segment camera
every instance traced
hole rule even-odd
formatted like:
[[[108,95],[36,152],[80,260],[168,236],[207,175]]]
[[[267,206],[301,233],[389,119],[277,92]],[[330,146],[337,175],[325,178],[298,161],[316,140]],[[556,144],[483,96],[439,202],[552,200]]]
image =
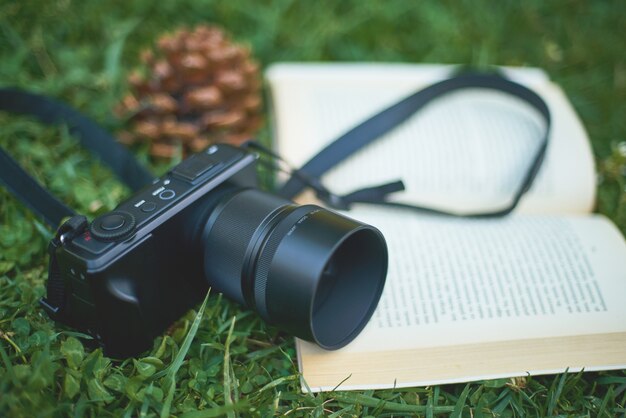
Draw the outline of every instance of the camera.
[[[371,317],[383,290],[387,269],[387,247],[383,236],[376,228],[315,205],[301,205],[257,189],[257,155],[230,145],[213,145],[206,150],[191,156],[111,211],[98,217],[88,225],[85,218],[67,234],[62,229],[51,243],[48,294],[40,303],[53,319],[92,335],[109,356],[121,358],[136,355],[151,347],[153,339],[184,313],[203,299],[210,287],[236,302],[256,311],[262,318],[300,338],[314,342],[325,349],[338,349],[353,340]]]

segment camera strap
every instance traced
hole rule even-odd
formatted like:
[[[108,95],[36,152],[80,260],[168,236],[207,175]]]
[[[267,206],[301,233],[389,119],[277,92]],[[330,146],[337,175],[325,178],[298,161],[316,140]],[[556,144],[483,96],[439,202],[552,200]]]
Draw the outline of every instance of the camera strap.
[[[468,217],[490,217],[503,216],[513,211],[526,191],[531,187],[544,158],[548,143],[551,124],[550,112],[544,100],[531,90],[498,74],[476,73],[464,73],[431,85],[405,98],[371,117],[333,141],[299,169],[291,169],[291,178],[277,191],[283,197],[292,199],[306,187],[311,187],[320,199],[330,206],[339,209],[348,209],[352,203],[370,203],[401,207],[434,214]],[[429,103],[449,93],[472,88],[480,88],[502,92],[520,99],[539,112],[545,123],[545,131],[523,177],[508,206],[490,211],[464,214],[458,214],[436,209],[388,201],[388,196],[393,193],[404,190],[404,184],[399,180],[378,186],[369,187],[341,196],[332,193],[322,185],[321,176],[353,154],[397,127]],[[269,152],[274,158],[279,156]]]
[[[311,187],[320,199],[330,206],[339,209],[348,209],[352,203],[371,203],[403,207],[430,213],[470,217],[484,217],[503,216],[514,210],[524,193],[529,189],[539,170],[547,149],[551,120],[549,110],[543,99],[531,90],[497,74],[475,73],[465,73],[431,85],[405,98],[371,117],[334,140],[299,169],[290,168],[291,177],[277,192],[284,197],[293,198],[306,187]],[[481,88],[503,92],[518,98],[537,110],[544,120],[546,129],[539,145],[511,202],[507,207],[492,211],[460,215],[435,209],[388,201],[388,195],[405,189],[401,180],[361,189],[342,196],[333,193],[322,184],[320,177],[329,170],[359,150],[391,131],[434,100],[449,93],[470,88]],[[0,89],[0,109],[12,113],[30,115],[47,124],[65,123],[72,134],[77,136],[82,145],[109,167],[131,190],[136,190],[153,180],[153,175],[141,165],[128,150],[94,122],[69,106],[50,98],[12,88]],[[0,181],[17,197],[54,228],[66,217],[75,215],[74,211],[55,197],[28,174],[0,147]],[[248,143],[248,148],[254,148],[277,159],[282,159],[258,143]]]
[[[66,124],[71,134],[76,136],[83,147],[109,167],[123,183],[135,191],[152,181],[154,177],[147,169],[142,166],[128,150],[94,122],[66,104],[47,97],[12,88],[0,89],[0,110],[12,113],[32,116],[45,124]],[[74,211],[54,196],[34,179],[11,157],[0,146],[0,180],[10,192],[53,227],[57,228],[64,218],[75,215]]]

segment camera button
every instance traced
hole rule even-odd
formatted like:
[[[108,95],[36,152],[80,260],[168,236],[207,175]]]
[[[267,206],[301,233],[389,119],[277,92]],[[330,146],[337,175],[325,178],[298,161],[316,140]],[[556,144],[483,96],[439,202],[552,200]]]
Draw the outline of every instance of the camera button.
[[[107,231],[113,231],[118,229],[122,227],[126,222],[124,217],[120,215],[115,214],[111,214],[106,216],[101,220],[100,227]]]
[[[132,234],[135,229],[136,221],[133,215],[129,213],[121,211],[115,211],[101,216],[95,219],[90,226],[90,233],[94,238],[105,241],[111,241],[124,238]]]
[[[153,202],[145,202],[141,207],[141,211],[145,213],[149,213],[153,211],[157,208],[157,205]]]
[[[169,200],[175,197],[176,194],[174,190],[168,189],[166,189],[159,194],[159,198],[162,200]]]
[[[204,153],[198,153],[191,156],[182,162],[171,171],[171,174],[175,177],[188,182],[193,182],[197,179],[210,171],[220,164],[219,161]]]

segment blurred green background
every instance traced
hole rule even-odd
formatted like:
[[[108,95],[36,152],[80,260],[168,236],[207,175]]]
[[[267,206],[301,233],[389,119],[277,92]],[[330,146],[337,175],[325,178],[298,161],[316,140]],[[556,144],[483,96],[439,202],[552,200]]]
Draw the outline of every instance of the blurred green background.
[[[227,29],[237,41],[248,44],[263,67],[278,61],[373,61],[458,63],[485,66],[494,64],[542,67],[563,87],[589,132],[598,168],[598,211],[610,217],[626,232],[626,2],[622,1],[378,1],[171,1],[0,1],[0,85],[15,85],[65,100],[114,132],[125,126],[112,111],[127,90],[126,76],[139,65],[139,51],[152,45],[158,36],[179,27],[211,22]],[[36,299],[44,293],[46,243],[51,232],[4,191],[0,191],[0,416],[158,416],[169,410],[173,415],[190,417],[230,415],[351,416],[460,415],[467,416],[616,416],[626,414],[626,373],[622,371],[552,376],[397,390],[309,395],[300,393],[292,338],[266,325],[255,315],[216,297],[210,297],[194,340],[187,352],[180,349],[198,311],[191,312],[155,342],[154,349],[143,357],[120,362],[105,358],[99,350],[87,350],[72,331],[54,326],[37,307]],[[91,216],[114,207],[129,192],[81,150],[63,127],[44,127],[26,118],[0,114],[0,143],[47,186],[81,212]],[[187,356],[177,368],[170,366],[178,353]],[[149,162],[144,149],[137,150],[139,159]],[[270,138],[266,128],[260,137]],[[233,316],[237,319],[229,335]]]

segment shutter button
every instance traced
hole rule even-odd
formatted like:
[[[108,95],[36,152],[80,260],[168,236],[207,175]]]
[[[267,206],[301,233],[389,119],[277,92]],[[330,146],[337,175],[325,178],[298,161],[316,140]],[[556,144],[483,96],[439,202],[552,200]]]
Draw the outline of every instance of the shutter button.
[[[96,218],[90,226],[90,229],[92,236],[100,240],[107,241],[117,240],[131,235],[134,231],[136,223],[134,216],[129,213],[121,211],[114,211]]]
[[[113,231],[120,228],[124,225],[125,221],[124,217],[120,215],[116,214],[109,214],[102,219],[100,223],[101,228],[107,231]]]

